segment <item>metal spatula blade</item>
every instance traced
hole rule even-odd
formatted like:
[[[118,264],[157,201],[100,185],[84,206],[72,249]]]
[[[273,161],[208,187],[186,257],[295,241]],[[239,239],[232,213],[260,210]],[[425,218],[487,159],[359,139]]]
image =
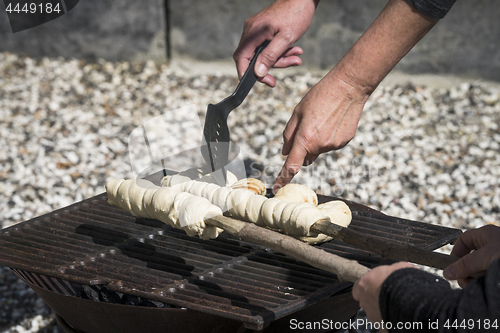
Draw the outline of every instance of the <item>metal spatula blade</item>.
[[[218,181],[219,185],[226,186],[226,176],[225,167],[228,162],[230,135],[227,120],[229,113],[241,104],[257,80],[254,70],[255,63],[258,56],[264,48],[268,45],[269,41],[266,41],[256,49],[255,54],[241,80],[233,94],[223,100],[217,104],[208,104],[203,133],[203,142],[201,150],[203,157],[210,167],[213,172],[220,170],[221,172]]]

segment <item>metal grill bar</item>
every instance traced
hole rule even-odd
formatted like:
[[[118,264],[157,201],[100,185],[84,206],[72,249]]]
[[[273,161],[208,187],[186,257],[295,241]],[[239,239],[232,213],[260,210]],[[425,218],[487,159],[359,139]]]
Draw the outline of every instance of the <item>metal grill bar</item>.
[[[224,234],[217,239],[206,241],[188,236],[181,231],[172,229],[155,220],[138,218],[106,203],[106,193],[68,207],[0,231],[0,265],[11,267],[15,273],[29,283],[67,295],[73,292],[71,282],[86,285],[105,285],[110,290],[241,321],[250,329],[259,330],[266,326],[266,322],[283,317],[350,287],[350,283],[340,283],[334,275],[270,250],[245,242]],[[382,215],[363,206],[347,202],[353,210],[360,207],[366,210],[355,213],[350,227],[383,239],[413,244],[428,249],[437,247],[458,237],[461,231]],[[359,261],[369,267],[388,262],[375,255],[337,241],[332,241],[320,246],[326,251]],[[320,202],[332,199],[320,196]]]

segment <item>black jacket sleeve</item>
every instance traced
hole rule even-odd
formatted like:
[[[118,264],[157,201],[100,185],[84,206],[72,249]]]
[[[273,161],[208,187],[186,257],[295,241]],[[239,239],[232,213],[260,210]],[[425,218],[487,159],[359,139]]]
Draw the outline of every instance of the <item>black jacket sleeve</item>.
[[[416,10],[423,14],[432,18],[439,19],[443,18],[447,14],[457,0],[407,0]]]
[[[395,271],[383,283],[380,295],[380,308],[383,320],[392,324],[391,332],[423,332],[427,331],[442,332],[491,332],[500,331],[500,259],[490,265],[484,277],[473,280],[463,289],[452,289],[448,282],[432,274],[417,269],[409,268]],[[399,323],[423,323],[421,328],[398,330],[395,326]],[[433,323],[437,323],[437,330],[431,330]],[[487,328],[488,323],[497,327]]]

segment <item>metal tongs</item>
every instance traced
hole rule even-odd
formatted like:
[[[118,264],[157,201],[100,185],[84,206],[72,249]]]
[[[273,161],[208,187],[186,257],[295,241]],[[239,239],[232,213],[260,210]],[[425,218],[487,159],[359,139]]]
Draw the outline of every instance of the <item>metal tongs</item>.
[[[229,154],[230,133],[227,124],[227,120],[229,113],[240,105],[243,101],[257,80],[254,70],[255,63],[258,56],[261,52],[270,42],[266,41],[255,50],[255,54],[242,78],[233,94],[223,100],[217,104],[209,104],[206,115],[203,133],[202,156],[209,166],[218,184],[222,186],[226,186],[226,173],[225,168],[228,162]]]

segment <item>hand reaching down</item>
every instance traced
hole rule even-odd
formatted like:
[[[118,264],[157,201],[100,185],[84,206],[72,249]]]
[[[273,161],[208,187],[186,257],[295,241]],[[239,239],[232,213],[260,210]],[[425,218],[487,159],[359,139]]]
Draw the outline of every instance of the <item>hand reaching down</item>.
[[[298,173],[301,167],[311,164],[321,153],[342,148],[354,137],[363,107],[369,95],[350,84],[334,69],[311,89],[296,107],[283,133],[284,143],[282,152],[287,158],[274,184],[274,192],[291,181],[294,176]]]

